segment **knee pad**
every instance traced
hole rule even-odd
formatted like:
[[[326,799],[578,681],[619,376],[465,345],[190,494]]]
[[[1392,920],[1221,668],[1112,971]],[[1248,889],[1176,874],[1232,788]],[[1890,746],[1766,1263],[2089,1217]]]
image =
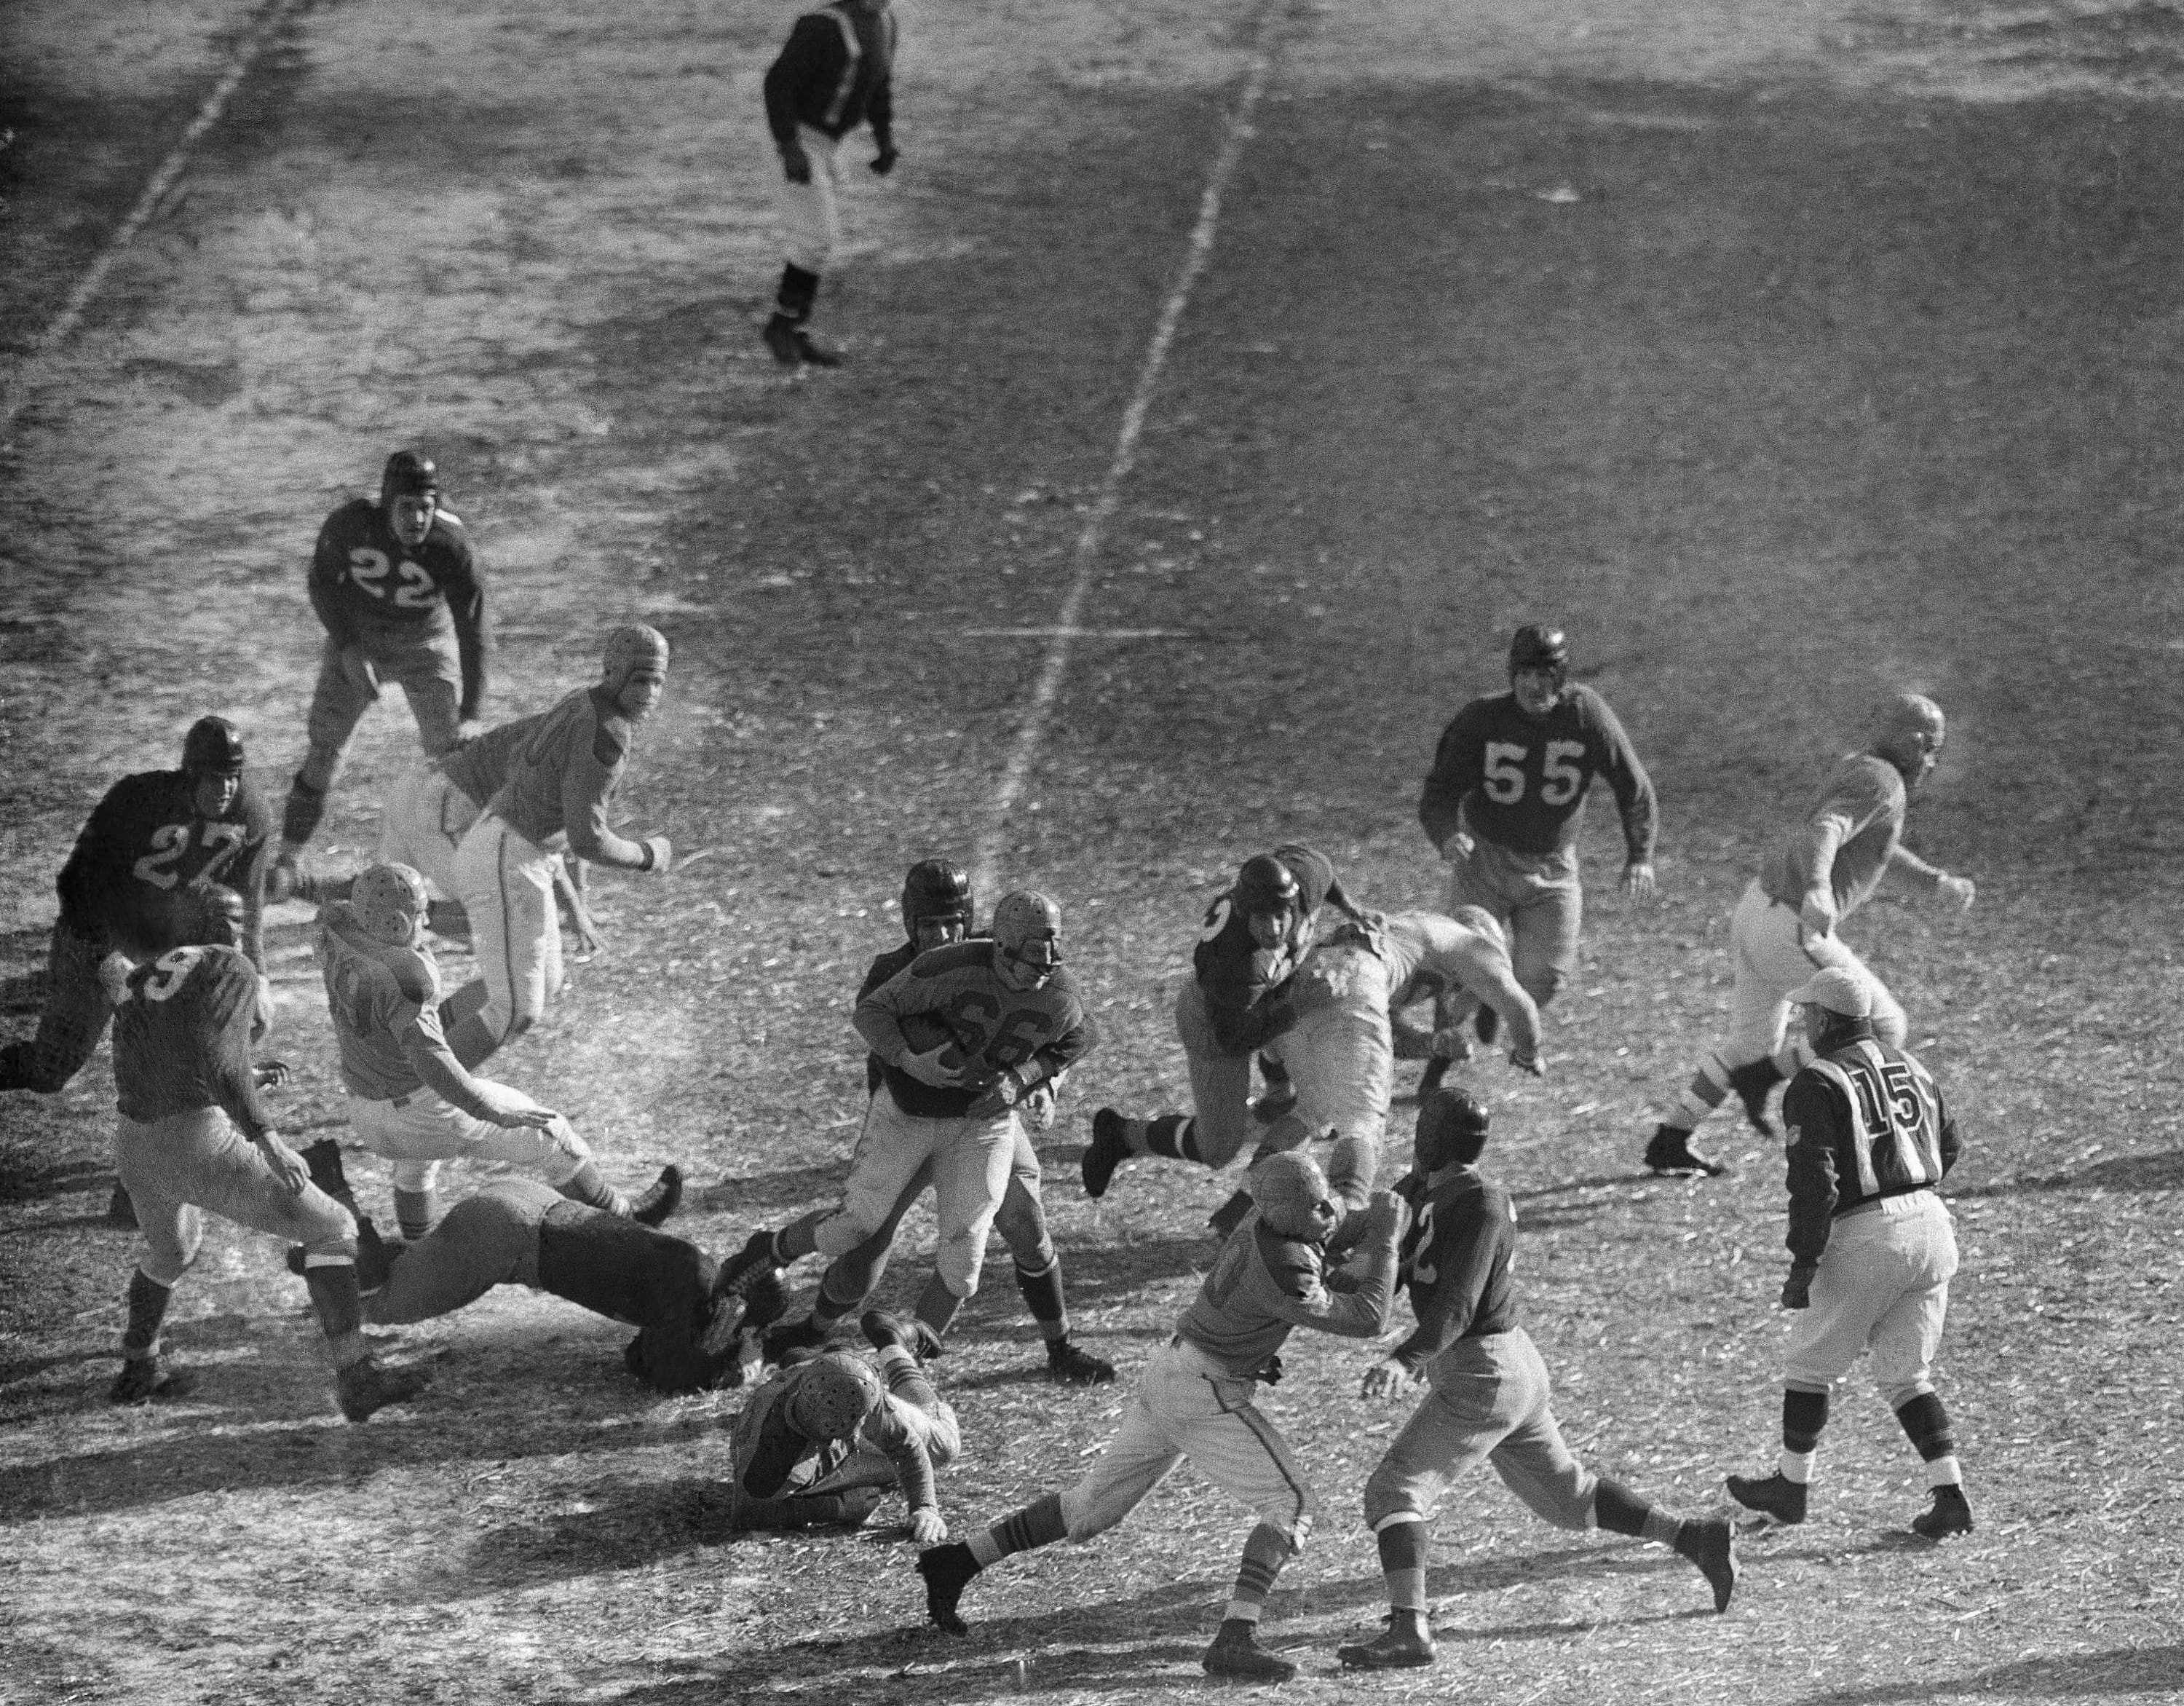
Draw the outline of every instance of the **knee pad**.
[[[1419,1502],[1403,1486],[1403,1477],[1384,1463],[1368,1476],[1362,1492],[1362,1514],[1368,1527],[1376,1532],[1392,1519],[1412,1515],[1420,1521],[1429,1520],[1431,1513],[1419,1510]]]

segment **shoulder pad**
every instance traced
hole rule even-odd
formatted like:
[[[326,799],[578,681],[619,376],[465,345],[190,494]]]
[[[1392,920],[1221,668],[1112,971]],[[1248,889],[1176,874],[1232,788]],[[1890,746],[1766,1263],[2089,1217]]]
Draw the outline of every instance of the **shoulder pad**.
[[[982,967],[989,963],[992,945],[989,938],[944,945],[916,956],[909,967],[912,977],[922,978],[943,976],[956,971]]]
[[[593,744],[593,756],[602,767],[612,768],[621,765],[627,758],[630,744],[630,728],[627,718],[617,710],[610,714],[600,715],[597,720]]]
[[[1322,1253],[1316,1246],[1283,1236],[1260,1221],[1254,1225],[1254,1244],[1268,1275],[1284,1295],[1300,1300],[1321,1285],[1323,1270]]]

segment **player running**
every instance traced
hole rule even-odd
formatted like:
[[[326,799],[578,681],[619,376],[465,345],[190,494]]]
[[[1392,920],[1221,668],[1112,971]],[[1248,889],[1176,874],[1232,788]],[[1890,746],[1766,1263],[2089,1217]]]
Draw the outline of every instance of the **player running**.
[[[449,998],[448,1044],[464,1065],[474,1068],[536,1023],[562,980],[562,946],[554,891],[563,845],[583,861],[621,870],[666,873],[671,863],[671,845],[664,834],[639,842],[620,838],[608,828],[609,811],[639,725],[653,714],[665,693],[669,644],[656,629],[640,624],[618,627],[607,637],[601,681],[570,694],[535,722],[527,738],[508,754],[505,778],[464,838],[454,863],[456,892],[468,917],[481,978]]]
[[[505,1085],[473,1076],[456,1058],[442,1029],[437,966],[424,938],[429,898],[421,877],[405,866],[374,866],[357,878],[351,899],[320,909],[318,946],[353,1129],[359,1143],[393,1162],[397,1219],[405,1237],[422,1239],[438,1217],[434,1187],[440,1160],[456,1157],[497,1161],[535,1170],[566,1196],[604,1211],[657,1225],[680,1202],[682,1173],[671,1164],[635,1203],[604,1180],[587,1146],[564,1117]]]
[[[1005,896],[993,912],[990,939],[965,940],[918,954],[904,970],[859,1000],[853,1023],[882,1067],[883,1085],[872,1098],[840,1202],[773,1230],[760,1230],[722,1267],[716,1291],[733,1296],[814,1251],[834,1258],[850,1254],[889,1224],[900,1198],[922,1173],[930,1171],[940,1236],[934,1278],[920,1298],[921,1319],[938,1339],[978,1285],[989,1234],[1007,1186],[1022,1130],[1021,1110],[1089,1052],[1097,1040],[1077,984],[1061,962],[1060,909],[1044,894],[1021,890]]]
[[[1346,1221],[1327,1176],[1310,1157],[1290,1152],[1261,1162],[1251,1174],[1256,1211],[1229,1237],[1169,1343],[1150,1358],[1131,1405],[1102,1456],[1073,1487],[1043,1496],[964,1542],[928,1550],[919,1558],[931,1621],[949,1632],[965,1632],[957,1604],[971,1580],[1003,1557],[1067,1539],[1081,1544],[1115,1526],[1186,1458],[1211,1481],[1258,1513],[1223,1621],[1201,1663],[1212,1675],[1274,1682],[1295,1676],[1295,1664],[1256,1645],[1256,1625],[1281,1569],[1301,1547],[1318,1500],[1305,1474],[1255,1400],[1258,1383],[1279,1378],[1279,1351],[1295,1326],[1368,1339],[1385,1330],[1402,1208],[1387,1192]],[[1354,1189],[1356,1154],[1338,1147],[1337,1170]],[[1331,1265],[1354,1249],[1349,1266]]]
[[[145,1252],[128,1285],[123,1369],[109,1395],[115,1404],[181,1397],[193,1388],[195,1378],[163,1357],[160,1330],[175,1287],[198,1254],[204,1211],[300,1245],[301,1269],[332,1353],[340,1408],[352,1423],[415,1396],[430,1380],[426,1371],[384,1369],[373,1360],[363,1335],[355,1224],[346,1208],[312,1185],[303,1161],[283,1143],[258,1091],[287,1078],[280,1063],[254,1068],[251,1047],[267,1023],[258,972],[235,945],[246,914],[241,895],[218,886],[191,890],[175,925],[187,942],[132,972],[114,1022],[114,1058],[120,1113],[115,1146],[120,1174],[134,1201]]]
[[[1012,1255],[1017,1283],[1045,1341],[1050,1375],[1065,1384],[1095,1385],[1114,1380],[1114,1364],[1084,1350],[1071,1340],[1060,1256],[1050,1239],[1042,1201],[1040,1163],[1029,1134],[1051,1126],[1059,1076],[1040,1084],[1020,1103],[1018,1127],[1008,1180],[993,1224]],[[855,1249],[828,1263],[806,1318],[773,1327],[764,1341],[765,1358],[777,1363],[790,1351],[823,1346],[842,1320],[860,1311],[878,1284],[903,1217],[933,1181],[930,1160],[906,1184],[883,1224]],[[902,973],[920,954],[966,939],[973,921],[973,895],[968,872],[946,861],[928,858],[908,871],[900,900],[906,940],[872,961],[857,994],[860,1001]],[[941,1335],[956,1312],[957,1302],[938,1273],[929,1278],[915,1313],[922,1355],[939,1355]],[[878,1096],[886,1082],[886,1064],[877,1054],[866,1055],[867,1096]]]
[[[475,554],[460,518],[440,506],[437,466],[413,450],[398,450],[384,465],[377,500],[354,498],[329,514],[316,540],[308,583],[311,604],[326,633],[307,723],[309,752],[291,787],[284,812],[276,899],[288,899],[298,874],[298,856],[315,830],[358,722],[388,680],[403,686],[426,754],[435,757],[457,744],[462,724],[476,718],[485,692],[489,635],[486,603]]]
[[[1344,1665],[1373,1669],[1430,1665],[1438,1654],[1428,1621],[1427,1566],[1430,1526],[1437,1507],[1453,1483],[1484,1459],[1534,1513],[1557,1527],[1581,1531],[1596,1527],[1668,1545],[1701,1571],[1712,1587],[1716,1613],[1726,1610],[1738,1574],[1732,1527],[1725,1518],[1678,1519],[1612,1478],[1595,1475],[1570,1452],[1551,1408],[1548,1370],[1518,1319],[1512,1274],[1516,1238],[1516,1212],[1507,1190],[1478,1168],[1490,1125],[1485,1107],[1464,1092],[1437,1090],[1422,1097],[1415,1133],[1413,1169],[1395,1189],[1411,1212],[1401,1246],[1397,1285],[1409,1290],[1416,1329],[1364,1376],[1362,1396],[1371,1401],[1401,1397],[1422,1375],[1429,1391],[1365,1483],[1364,1519],[1376,1537],[1390,1604],[1387,1631],[1379,1639],[1337,1649]]]
[[[1801,1042],[1787,1040],[1791,991],[1825,967],[1849,971],[1870,984],[1874,1034],[1891,1048],[1903,1045],[1908,1021],[1899,1002],[1840,937],[1837,928],[1871,896],[1886,874],[1967,910],[1975,900],[1975,884],[1930,864],[1900,845],[1909,797],[1936,764],[1947,735],[1943,713],[1933,700],[1904,692],[1883,700],[1873,714],[1869,748],[1838,761],[1798,823],[1770,850],[1732,916],[1730,937],[1736,965],[1729,1035],[1702,1063],[1649,1140],[1643,1163],[1659,1174],[1720,1174],[1729,1165],[1693,1148],[1691,1139],[1698,1124],[1735,1090],[1753,1128],[1770,1138],[1775,1130],[1766,1112],[1769,1092],[1810,1056]]]

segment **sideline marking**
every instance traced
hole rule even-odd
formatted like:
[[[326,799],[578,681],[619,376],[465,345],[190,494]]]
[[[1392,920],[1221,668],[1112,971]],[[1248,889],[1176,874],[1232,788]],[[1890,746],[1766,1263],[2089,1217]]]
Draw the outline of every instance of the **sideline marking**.
[[[1190,295],[1211,254],[1223,192],[1253,131],[1251,119],[1266,86],[1273,53],[1268,42],[1274,0],[1262,0],[1252,24],[1255,43],[1243,92],[1229,120],[1222,148],[1203,193],[1183,269],[1165,301],[1119,431],[1117,451],[1074,548],[1075,575],[1058,616],[1028,710],[1017,732],[1004,774],[988,806],[986,823],[976,842],[972,869],[975,891],[995,896],[996,870],[1006,822],[1023,790],[1068,662],[1072,640],[1084,631],[1079,622],[1097,553],[1134,461],[1150,403]]]
[[[46,326],[0,393],[0,440],[4,440],[21,409],[44,379],[43,369],[72,332],[102,287],[120,252],[131,243],[181,173],[195,146],[219,120],[232,94],[279,28],[306,0],[270,0],[248,32],[231,53],[220,78],[176,143],[164,158],[120,226],[106,240],[53,320]]]
[[[1164,638],[1195,639],[1204,638],[1199,631],[1167,628],[1095,628],[1056,626],[976,627],[956,630],[959,638],[1101,638],[1119,640]]]

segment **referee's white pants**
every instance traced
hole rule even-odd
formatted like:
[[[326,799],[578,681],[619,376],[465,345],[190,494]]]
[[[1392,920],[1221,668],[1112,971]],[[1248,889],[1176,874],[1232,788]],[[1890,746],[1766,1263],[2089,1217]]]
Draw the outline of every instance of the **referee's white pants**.
[[[816,1249],[830,1259],[849,1254],[889,1222],[900,1196],[921,1168],[930,1162],[939,1238],[935,1268],[953,1295],[967,1298],[977,1291],[989,1233],[1011,1175],[1020,1128],[1013,1111],[983,1118],[926,1118],[906,1114],[884,1084],[872,1096],[855,1149],[841,1204],[813,1229]]]
[[[379,856],[382,862],[406,864],[423,876],[436,898],[453,900],[460,895],[454,866],[460,843],[480,814],[480,806],[451,782],[435,762],[429,762],[403,775],[383,805]]]
[[[823,274],[841,237],[838,198],[838,140],[809,125],[798,125],[798,137],[811,168],[810,181],[800,185],[782,177],[777,192],[778,209],[784,230],[784,258],[788,263],[813,274]]]
[[[1218,1362],[1187,1341],[1176,1340],[1155,1352],[1142,1374],[1133,1402],[1102,1455],[1080,1480],[1061,1495],[1069,1540],[1081,1543],[1115,1526],[1186,1457],[1206,1480],[1254,1510],[1262,1521],[1288,1535],[1293,1549],[1301,1547],[1317,1506],[1317,1497],[1279,1431],[1253,1403],[1257,1382],[1229,1375]]]
[[[347,1106],[352,1129],[360,1146],[393,1162],[394,1187],[405,1192],[425,1192],[434,1187],[440,1160],[457,1158],[496,1162],[530,1168],[552,1185],[564,1185],[591,1157],[591,1151],[564,1116],[544,1129],[499,1126],[460,1110],[429,1090],[421,1089],[402,1097],[378,1101],[350,1095]],[[540,1106],[521,1093],[498,1084],[493,1087],[527,1107]]]
[[[1919,1190],[1863,1206],[1836,1218],[1809,1291],[1808,1307],[1792,1313],[1785,1369],[1786,1385],[1825,1392],[1847,1372],[1861,1352],[1870,1350],[1872,1375],[1892,1410],[1933,1389],[1930,1369],[1945,1322],[1949,1283],[1959,1263],[1952,1218],[1943,1200],[1930,1190]]]
[[[1788,995],[1824,968],[1840,968],[1860,978],[1873,995],[1875,1033],[1886,1045],[1902,1046],[1908,1023],[1903,1008],[1882,982],[1836,934],[1816,937],[1805,928],[1796,909],[1770,900],[1756,878],[1747,885],[1731,920],[1735,973],[1729,1035],[1719,1051],[1724,1066],[1733,1068],[1774,1056],[1784,1046],[1790,1014]]]
[[[563,978],[562,943],[553,879],[560,856],[524,838],[490,810],[482,812],[465,836],[454,863],[457,897],[463,904],[471,931],[473,951],[489,997],[483,1012],[485,1022],[503,1040],[521,1034],[537,1022]]]

